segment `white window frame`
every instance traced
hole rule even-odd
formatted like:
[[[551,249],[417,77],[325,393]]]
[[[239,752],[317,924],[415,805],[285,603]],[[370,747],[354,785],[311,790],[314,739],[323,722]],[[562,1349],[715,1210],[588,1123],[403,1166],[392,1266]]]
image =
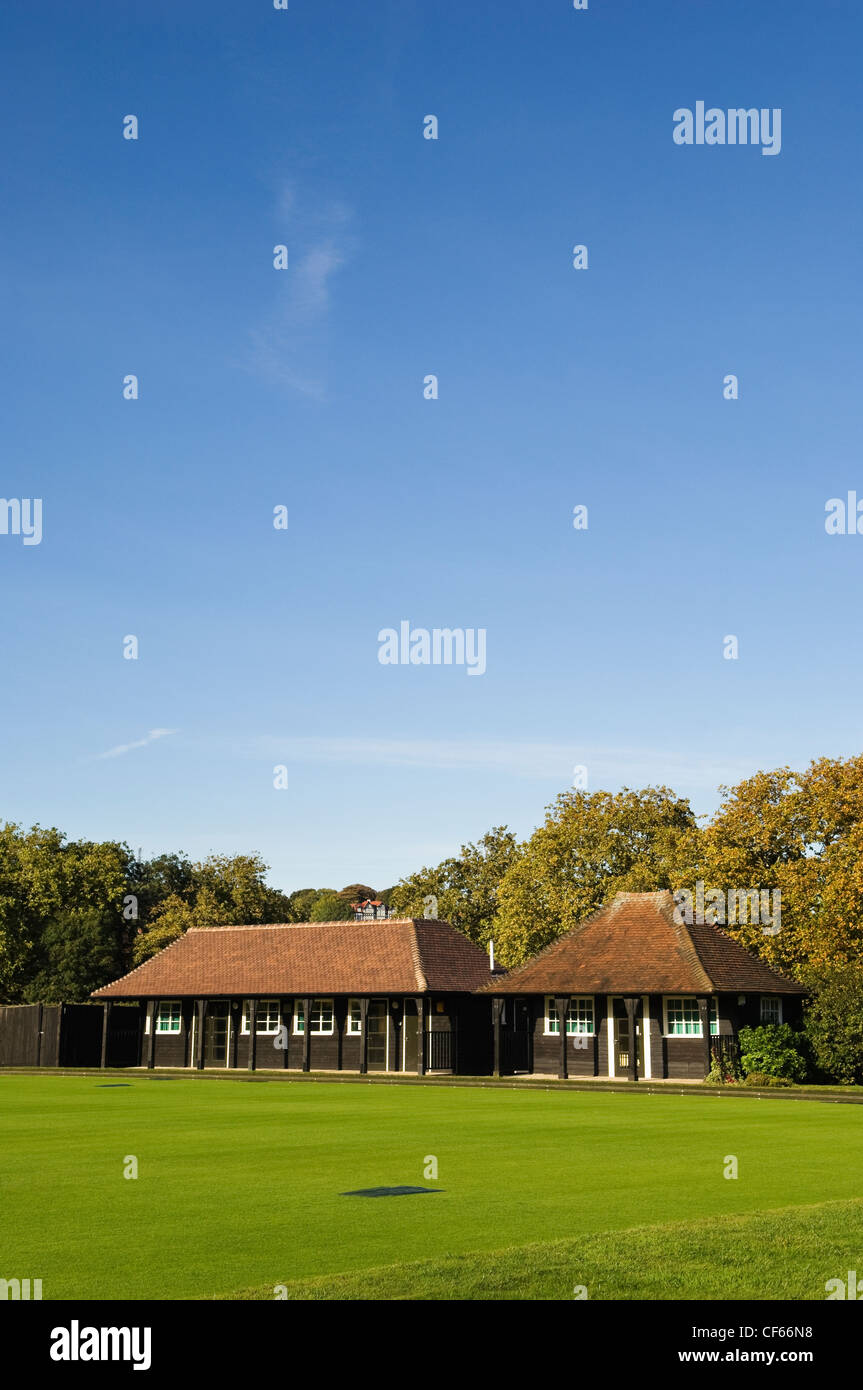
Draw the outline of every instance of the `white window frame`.
[[[160,1000],[156,1011],[155,1030],[156,1035],[179,1035],[182,1031],[182,1000]],[[163,1015],[163,1010],[170,1010],[167,1016]],[[165,1022],[172,1026],[164,1026]]]
[[[305,1019],[303,1015],[302,1026],[300,1026],[300,1018],[303,1011],[303,1001],[300,999],[295,999],[294,1003],[292,1025],[292,1030],[295,1035],[304,1035],[305,1031]]]
[[[330,997],[319,997],[311,999],[310,1004],[311,1024],[316,1011],[316,1005],[321,1006],[318,1011],[323,1016],[325,1004],[329,1006],[330,1026],[327,1028],[310,1026],[310,1036],[330,1036],[334,1034],[335,1028],[335,1016],[334,999]]]
[[[781,996],[760,995],[759,1019],[760,1025],[782,1024],[783,1020],[783,1015],[782,1000]],[[778,1016],[775,1018],[765,1018],[765,1013],[764,1008],[766,1002],[776,1007]]]
[[[591,996],[570,996],[567,1010],[566,1031],[567,1036],[595,1036],[596,1022],[595,997]],[[545,997],[544,1014],[544,1036],[559,1038],[561,1033],[557,1013],[556,996],[549,995]],[[590,1027],[581,1027],[582,1019],[569,1017],[573,1006],[590,1005]],[[552,1021],[557,1025],[553,1028]]]
[[[663,1022],[664,1036],[671,1038],[703,1038],[703,1032],[699,1013],[697,1030],[689,1032],[671,1032],[669,1026],[669,1004],[679,1001],[692,1002],[698,1014],[697,996],[691,995],[675,995],[673,996],[663,996]],[[711,1038],[719,1035],[718,1000],[714,997],[709,995],[709,1030]]]
[[[280,1004],[278,998],[257,1000],[256,1035],[272,1036],[278,1034],[280,1026]],[[244,1000],[241,1027],[241,1035],[249,1036],[250,1030],[251,1000]],[[262,1008],[264,1008],[268,1019],[267,1026],[262,1026]],[[275,1023],[270,1022],[275,1008]]]
[[[354,1036],[362,1036],[361,1002],[359,998],[348,998],[346,1030],[347,1035]]]

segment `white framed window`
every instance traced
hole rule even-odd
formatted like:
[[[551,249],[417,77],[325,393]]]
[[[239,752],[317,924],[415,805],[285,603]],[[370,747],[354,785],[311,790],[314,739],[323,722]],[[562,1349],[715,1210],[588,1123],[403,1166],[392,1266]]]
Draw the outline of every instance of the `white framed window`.
[[[760,996],[760,1024],[782,1024],[782,1001],[780,996]]]
[[[349,999],[348,1003],[347,1026],[347,1033],[350,1035],[360,1035],[362,1031],[362,1021],[360,1003],[360,999]]]
[[[256,1028],[256,1035],[274,1035],[278,1033],[280,1024],[278,999],[264,999],[257,1001]],[[250,1015],[251,1011],[250,1000],[244,1001],[241,1028],[241,1034],[248,1035],[250,1030]]]
[[[332,1035],[334,1031],[334,1007],[332,998],[316,998],[311,1001],[310,1035]],[[302,999],[296,999],[294,1008],[293,1029],[294,1034],[305,1034],[304,1002]]]
[[[312,1035],[328,1035],[334,1033],[334,1007],[332,998],[312,999],[310,1023],[310,1031]]]
[[[566,1035],[593,1035],[595,1031],[594,1018],[594,996],[578,996],[570,998],[567,1011],[566,1026]],[[544,1033],[549,1036],[559,1036],[560,1029],[556,998],[548,995],[545,1001]]]
[[[665,1018],[665,1035],[671,1036],[703,1037],[697,1000],[695,996],[674,996],[664,998]],[[718,1035],[719,1030],[718,1023],[717,1001],[713,998],[709,999],[709,1027],[711,1035]]]
[[[158,1007],[156,1018],[156,1033],[163,1034],[180,1034],[182,1021],[181,1005],[179,1001],[160,1001]]]

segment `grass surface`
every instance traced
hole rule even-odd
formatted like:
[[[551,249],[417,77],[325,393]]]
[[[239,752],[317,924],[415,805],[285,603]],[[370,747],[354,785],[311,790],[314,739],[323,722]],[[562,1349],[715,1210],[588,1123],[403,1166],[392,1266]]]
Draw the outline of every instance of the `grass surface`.
[[[782,1099],[417,1087],[214,1081],[110,1073],[95,1076],[0,1075],[0,1277],[43,1278],[43,1298],[271,1298],[278,1283],[298,1298],[411,1297],[571,1298],[574,1284],[586,1284],[591,1298],[823,1297],[826,1280],[863,1267],[863,1110],[855,1105],[822,1105]],[[363,1187],[434,1186],[438,1195],[367,1199],[340,1195]],[[738,1158],[738,1179],[723,1178],[725,1156]],[[423,1178],[428,1155],[438,1160],[438,1182]],[[138,1180],[122,1178],[129,1155],[138,1158]]]
[[[292,1300],[559,1300],[585,1296],[593,1300],[742,1299],[823,1300],[828,1278],[847,1278],[848,1268],[859,1268],[863,1200],[740,1216],[712,1218],[694,1222],[642,1227],[571,1240],[512,1247],[489,1253],[463,1255],[288,1282],[278,1296]],[[235,1299],[274,1300],[273,1286],[235,1292]]]

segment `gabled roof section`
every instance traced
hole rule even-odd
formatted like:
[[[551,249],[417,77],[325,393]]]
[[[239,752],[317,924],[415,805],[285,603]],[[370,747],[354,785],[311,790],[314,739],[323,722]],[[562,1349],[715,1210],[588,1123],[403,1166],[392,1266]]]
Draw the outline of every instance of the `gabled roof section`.
[[[670,890],[648,893],[618,893],[611,902],[507,976],[483,987],[482,992],[499,995],[559,993],[564,994],[665,993],[712,994],[729,991],[804,994],[803,987],[781,976],[714,925],[689,926],[675,920],[675,904]]]
[[[490,979],[489,962],[485,952],[445,922],[411,919],[194,928],[122,978],[93,992],[96,999],[238,996],[416,994],[435,992],[473,992]]]

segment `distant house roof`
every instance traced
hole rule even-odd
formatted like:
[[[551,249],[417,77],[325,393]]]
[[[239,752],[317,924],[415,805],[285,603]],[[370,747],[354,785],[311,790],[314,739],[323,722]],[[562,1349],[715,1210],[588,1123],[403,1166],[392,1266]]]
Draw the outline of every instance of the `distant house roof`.
[[[675,904],[670,891],[644,893],[618,893],[611,902],[521,966],[486,985],[481,992],[492,994],[664,993],[711,994],[728,991],[802,995],[804,988],[780,975],[714,925],[686,925],[675,921]]]
[[[489,961],[484,951],[445,922],[410,919],[380,920],[192,929],[124,977],[93,992],[96,999],[189,996],[367,995],[392,993],[473,992],[490,978]]]

